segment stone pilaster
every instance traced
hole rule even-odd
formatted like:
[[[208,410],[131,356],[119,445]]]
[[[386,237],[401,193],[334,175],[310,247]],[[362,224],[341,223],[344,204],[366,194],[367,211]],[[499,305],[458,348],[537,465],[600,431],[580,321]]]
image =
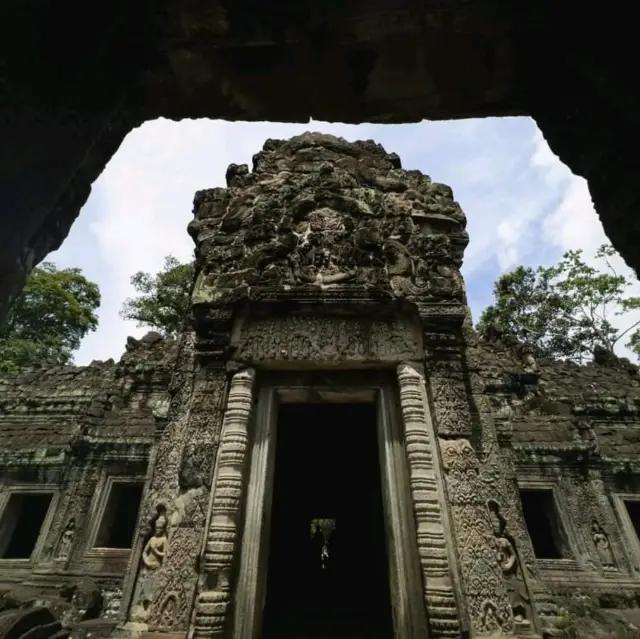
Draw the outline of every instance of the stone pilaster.
[[[454,563],[447,547],[447,538],[443,508],[445,501],[434,432],[426,393],[424,377],[412,364],[402,363],[397,370],[400,392],[400,401],[404,427],[405,444],[409,470],[410,486],[416,523],[417,538],[423,581],[425,605],[432,637],[459,637],[461,629],[458,606],[463,602],[457,601],[454,586]]]
[[[228,621],[227,615],[232,596],[232,572],[236,563],[236,559],[240,511],[245,488],[245,472],[249,434],[249,422],[252,408],[253,386],[255,374],[252,369],[245,369],[235,374],[231,382],[228,401],[223,423],[221,442],[211,503],[203,557],[203,573],[196,605],[191,636],[195,639],[208,639],[222,636]]]

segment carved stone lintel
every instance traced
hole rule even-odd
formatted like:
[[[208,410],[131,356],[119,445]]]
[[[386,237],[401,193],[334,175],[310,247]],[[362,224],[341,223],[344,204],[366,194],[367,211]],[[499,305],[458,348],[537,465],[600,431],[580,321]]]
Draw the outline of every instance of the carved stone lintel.
[[[407,319],[400,317],[389,319],[360,319],[314,316],[277,316],[262,318],[255,318],[239,331],[239,335],[232,342],[235,360],[249,364],[260,364],[277,361],[341,363],[347,361],[370,362],[396,362],[421,358],[422,352],[420,336],[416,326]]]
[[[417,530],[417,538],[423,579],[425,603],[432,632],[439,636],[459,636],[461,628],[458,613],[458,604],[453,586],[452,568],[448,552],[441,504],[444,503],[435,438],[428,408],[424,377],[411,364],[402,363],[397,370],[400,392],[400,400],[404,426],[406,451],[408,460],[410,484]]]
[[[244,479],[248,442],[248,428],[252,405],[253,384],[256,373],[251,369],[245,369],[236,373],[231,381],[227,407],[224,418],[212,497],[209,521],[203,557],[204,585],[197,598],[193,628],[193,639],[201,639],[222,636],[225,627],[227,612],[231,598],[231,573],[235,560],[240,510],[244,488]]]

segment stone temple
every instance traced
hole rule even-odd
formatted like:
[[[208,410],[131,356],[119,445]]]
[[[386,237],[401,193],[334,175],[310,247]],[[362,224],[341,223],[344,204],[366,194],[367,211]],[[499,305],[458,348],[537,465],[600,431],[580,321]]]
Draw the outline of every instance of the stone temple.
[[[625,360],[598,358],[587,366],[537,360],[498,328],[482,342],[472,329],[460,268],[466,243],[465,216],[449,188],[416,171],[403,171],[399,158],[371,141],[350,143],[328,135],[306,134],[285,141],[268,140],[249,167],[230,165],[226,187],[197,192],[189,231],[196,244],[196,272],[189,321],[177,342],[152,334],[128,341],[123,359],[76,367],[26,370],[0,379],[0,635],[9,638],[116,637],[150,639],[454,638],[475,637],[632,637],[640,625],[640,383],[637,368]]]

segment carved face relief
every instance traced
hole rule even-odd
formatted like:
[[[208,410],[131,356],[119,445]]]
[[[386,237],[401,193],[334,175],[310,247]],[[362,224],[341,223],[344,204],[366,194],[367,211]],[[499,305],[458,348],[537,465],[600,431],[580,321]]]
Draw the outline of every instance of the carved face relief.
[[[160,537],[164,535],[166,531],[167,521],[166,517],[162,514],[158,516],[155,522],[155,536]]]

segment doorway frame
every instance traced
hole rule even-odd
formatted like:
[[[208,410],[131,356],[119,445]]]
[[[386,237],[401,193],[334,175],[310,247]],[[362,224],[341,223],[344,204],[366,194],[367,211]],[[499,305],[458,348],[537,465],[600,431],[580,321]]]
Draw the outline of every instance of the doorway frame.
[[[429,636],[424,604],[424,594],[403,431],[398,380],[394,373],[348,372],[334,370],[330,372],[298,373],[263,373],[257,381],[256,406],[250,426],[250,461],[245,481],[247,488],[243,519],[241,547],[235,592],[232,636],[236,639],[257,639],[261,637],[263,617],[267,591],[268,560],[271,538],[271,520],[279,406],[286,403],[374,403],[376,407],[376,422],[386,544],[394,637],[398,639],[417,639]]]

